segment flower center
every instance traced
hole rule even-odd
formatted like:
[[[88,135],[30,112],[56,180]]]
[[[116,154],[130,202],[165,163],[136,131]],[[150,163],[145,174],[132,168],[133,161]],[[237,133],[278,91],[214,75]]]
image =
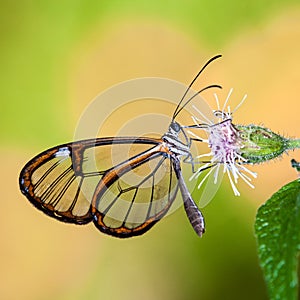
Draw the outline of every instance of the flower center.
[[[213,126],[209,127],[209,135],[208,142],[210,149],[211,147],[211,152],[214,158],[214,161],[222,163],[233,163],[235,160],[239,151],[239,140],[238,136],[237,131],[234,127],[230,118],[224,121]]]

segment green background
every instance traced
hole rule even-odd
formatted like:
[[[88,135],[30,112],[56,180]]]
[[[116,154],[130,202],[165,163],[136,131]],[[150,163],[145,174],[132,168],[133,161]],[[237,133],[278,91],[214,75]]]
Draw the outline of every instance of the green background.
[[[220,73],[222,85],[228,89],[233,85],[241,93],[249,92],[251,99],[238,117],[241,123],[263,122],[277,131],[298,136],[297,115],[300,74],[299,70],[300,12],[299,1],[75,1],[1,1],[0,20],[1,24],[0,73],[1,86],[0,137],[2,205],[0,222],[2,235],[0,295],[2,299],[140,299],[267,299],[261,270],[259,269],[253,227],[256,210],[279,186],[296,176],[289,168],[289,158],[255,169],[261,175],[255,184],[258,188],[253,192],[247,187],[241,189],[243,196],[237,199],[225,183],[211,203],[203,209],[207,222],[207,231],[202,239],[197,238],[190,226],[182,208],[160,222],[144,236],[124,241],[105,236],[90,226],[80,227],[62,224],[48,218],[30,206],[18,190],[17,180],[20,169],[32,156],[48,147],[72,140],[74,129],[82,110],[98,93],[116,83],[128,79],[145,76],[158,76],[167,77],[187,83],[206,60],[217,53],[225,53]],[[193,46],[183,44],[184,36]],[[189,54],[182,47],[193,48]],[[195,191],[193,195],[196,200],[199,192]]]

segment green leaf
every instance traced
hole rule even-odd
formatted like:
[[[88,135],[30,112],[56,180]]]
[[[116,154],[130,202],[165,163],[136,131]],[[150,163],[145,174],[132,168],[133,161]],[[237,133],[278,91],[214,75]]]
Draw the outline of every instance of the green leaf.
[[[297,267],[298,260],[297,257],[300,246],[300,181],[296,180],[284,186],[277,192],[263,205],[259,209],[256,218],[255,229],[258,245],[258,252],[269,294],[270,299],[290,300],[297,299],[298,288]]]

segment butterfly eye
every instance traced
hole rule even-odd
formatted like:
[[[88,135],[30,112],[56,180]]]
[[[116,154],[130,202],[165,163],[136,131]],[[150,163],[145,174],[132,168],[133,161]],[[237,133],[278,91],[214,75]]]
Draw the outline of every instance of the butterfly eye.
[[[181,127],[177,122],[172,122],[170,126],[174,131],[178,133],[180,131]]]

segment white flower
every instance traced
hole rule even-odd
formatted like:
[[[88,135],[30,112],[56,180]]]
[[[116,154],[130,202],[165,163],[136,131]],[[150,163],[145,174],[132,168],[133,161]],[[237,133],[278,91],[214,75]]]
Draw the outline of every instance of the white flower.
[[[213,111],[214,116],[218,119],[214,121],[208,119],[194,105],[194,108],[200,117],[192,116],[192,117],[197,129],[201,129],[205,131],[208,138],[204,139],[193,132],[189,131],[192,136],[203,142],[207,143],[210,149],[209,153],[202,154],[196,157],[194,163],[200,163],[201,167],[191,176],[190,180],[197,178],[206,170],[209,170],[199,183],[198,188],[200,188],[209,175],[213,174],[214,178],[214,183],[217,183],[218,175],[222,165],[223,169],[223,172],[227,174],[232,188],[235,195],[239,197],[240,193],[236,187],[239,177],[252,188],[255,188],[251,183],[251,177],[256,178],[256,174],[245,167],[244,163],[249,163],[247,159],[242,156],[245,142],[241,137],[240,132],[232,122],[233,113],[239,108],[246,98],[246,94],[239,105],[235,108],[233,112],[230,111],[230,106],[226,106],[232,92],[232,88],[229,92],[222,109],[220,111],[219,100],[216,94],[215,95],[217,106],[218,109]]]

